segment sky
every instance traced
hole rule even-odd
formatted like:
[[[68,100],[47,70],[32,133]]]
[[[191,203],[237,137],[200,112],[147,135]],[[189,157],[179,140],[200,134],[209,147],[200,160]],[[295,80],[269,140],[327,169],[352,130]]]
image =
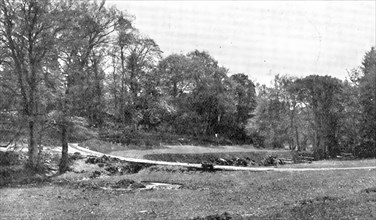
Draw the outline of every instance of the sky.
[[[244,73],[251,79],[259,83],[269,85],[276,74],[303,77],[313,74],[328,75],[342,79],[348,76],[348,71],[359,66],[365,53],[376,45],[376,1],[124,1],[108,0],[107,5],[116,5],[117,8],[127,12],[135,17],[134,25],[142,34],[155,40],[162,50],[164,58],[173,53],[185,54],[196,49],[206,51],[223,66],[229,69],[229,74]]]

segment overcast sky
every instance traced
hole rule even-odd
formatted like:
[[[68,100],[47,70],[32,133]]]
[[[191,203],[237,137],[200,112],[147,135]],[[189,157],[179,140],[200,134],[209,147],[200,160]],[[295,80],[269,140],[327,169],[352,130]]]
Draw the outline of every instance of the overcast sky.
[[[300,76],[304,76],[312,74],[329,75],[343,79],[347,76],[347,71],[360,65],[365,52],[376,44],[375,34],[376,30],[376,1],[264,1],[164,1],[160,2],[152,1],[106,1],[110,5],[116,4],[117,8],[124,10],[136,17],[135,26],[143,34],[155,40],[164,52],[164,57],[174,53],[181,53],[185,54],[196,49],[208,51],[222,65],[229,68],[230,74],[239,73],[246,73],[256,82],[268,84],[276,74],[286,74]]]

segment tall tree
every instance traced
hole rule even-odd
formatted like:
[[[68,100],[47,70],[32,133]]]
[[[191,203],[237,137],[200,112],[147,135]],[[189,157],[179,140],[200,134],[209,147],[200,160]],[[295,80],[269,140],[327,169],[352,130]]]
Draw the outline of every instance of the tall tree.
[[[371,140],[371,141],[376,143],[376,51],[374,47],[372,47],[371,50],[366,53],[363,60],[361,68],[363,75],[360,79],[359,86],[360,86],[361,104],[363,107],[363,116],[364,116],[363,120],[364,124],[363,131],[366,138]]]
[[[38,127],[40,120],[40,98],[42,94],[40,92],[41,83],[45,72],[45,67],[49,61],[51,53],[54,49],[55,40],[60,30],[55,24],[55,19],[56,11],[49,0],[37,1],[32,0],[28,1],[19,1],[1,0],[0,8],[1,12],[0,25],[0,37],[3,48],[10,58],[7,64],[13,70],[12,73],[17,75],[18,83],[18,87],[20,91],[22,99],[23,113],[27,117],[29,138],[28,149],[28,166],[33,169],[38,168],[39,158],[39,150],[37,144],[37,139]]]
[[[243,74],[235,74],[230,77],[230,79],[235,83],[234,88],[234,93],[235,99],[237,104],[236,105],[237,110],[236,119],[237,124],[241,124],[245,125],[246,124],[248,119],[252,116],[251,114],[255,108],[256,107],[256,103],[255,96],[256,96],[255,87],[254,83],[250,80],[249,80],[247,75]]]
[[[264,138],[263,145],[266,147],[281,148],[289,139],[288,131],[289,125],[288,120],[287,103],[280,97],[279,93],[282,92],[278,89],[265,87],[261,87],[262,90],[258,92],[257,103],[257,107],[255,111],[255,117],[251,119],[247,127],[250,133],[252,133],[255,137],[260,136]]]
[[[206,52],[195,50],[186,56],[192,60],[192,91],[190,95],[191,97],[193,110],[200,116],[201,126],[201,133],[205,135],[211,135],[215,133],[224,133],[226,132],[221,126],[226,113],[236,113],[234,100],[231,94],[232,89],[230,81],[227,75],[228,70],[226,68],[219,66],[217,61]]]
[[[160,61],[158,65],[158,71],[162,78],[163,83],[162,87],[164,91],[167,96],[171,96],[171,98],[176,99],[182,94],[192,89],[190,88],[191,82],[191,76],[192,72],[191,67],[191,61],[185,55],[172,54]]]
[[[339,142],[341,146],[341,150],[353,153],[355,146],[360,144],[362,139],[360,131],[361,127],[362,119],[362,108],[360,102],[360,94],[357,81],[358,80],[352,81],[345,80],[342,84],[342,94],[340,98],[341,105],[343,106],[343,112],[339,116]],[[349,78],[355,79],[353,73]]]
[[[312,75],[301,79],[297,79],[294,84],[294,89],[297,94],[297,98],[312,110],[314,118],[314,149],[315,157],[320,158],[325,158],[329,156],[336,156],[339,150],[338,140],[339,122],[339,116],[343,109],[340,102],[340,95],[342,92],[342,87],[341,83],[338,79],[327,76]]]
[[[265,146],[282,147],[288,143],[290,149],[296,149],[301,150],[304,146],[300,142],[305,142],[306,132],[307,129],[303,129],[305,124],[303,119],[305,115],[304,108],[297,99],[296,95],[292,89],[293,84],[296,79],[285,75],[284,76],[276,75],[271,87],[261,86],[258,87],[258,105],[255,112],[255,118],[251,120],[249,126],[252,132],[260,135],[264,137],[264,142]]]
[[[120,12],[118,21],[116,27],[116,34],[113,41],[112,47],[110,51],[112,70],[108,80],[109,84],[109,88],[111,92],[111,96],[113,100],[110,103],[108,110],[112,114],[125,126],[127,119],[127,112],[126,107],[129,100],[129,80],[127,66],[127,53],[129,48],[135,40],[135,35],[134,33],[138,31],[132,26],[133,17],[130,16],[122,12]]]
[[[361,74],[359,78],[359,82],[360,102],[362,114],[361,129],[362,145],[360,150],[364,152],[361,156],[364,157],[376,157],[376,51],[374,47],[369,51],[365,54],[361,67]]]
[[[131,116],[131,125],[133,131],[137,130],[137,126],[143,118],[141,113],[143,108],[142,101],[143,100],[139,100],[140,95],[145,92],[145,86],[148,82],[147,83],[148,78],[147,75],[153,71],[161,57],[162,52],[159,47],[154,40],[140,36],[136,36],[135,40],[128,48],[127,65],[129,85],[129,111],[128,111]]]
[[[108,9],[104,6],[104,2],[99,3],[87,1],[75,2],[67,1],[60,5],[66,19],[62,19],[60,25],[65,27],[57,48],[59,56],[59,61],[60,65],[58,70],[60,74],[62,82],[60,98],[59,102],[61,111],[60,117],[60,125],[62,136],[62,156],[60,164],[60,172],[64,172],[67,170],[68,152],[68,126],[73,122],[69,119],[73,116],[83,116],[88,118],[93,126],[97,126],[101,124],[102,120],[103,104],[103,88],[104,72],[102,67],[102,63],[106,52],[106,48],[109,44],[111,35],[113,33],[121,15],[117,10],[112,8]]]

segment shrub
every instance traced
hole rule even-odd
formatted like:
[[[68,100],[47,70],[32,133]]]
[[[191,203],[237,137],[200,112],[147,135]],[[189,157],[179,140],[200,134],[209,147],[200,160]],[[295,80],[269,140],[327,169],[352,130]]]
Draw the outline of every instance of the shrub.
[[[279,164],[284,164],[284,162],[280,159],[279,159],[277,155],[269,155],[267,156],[261,161],[264,166],[277,166]]]
[[[5,166],[18,165],[22,163],[22,161],[20,153],[12,151],[4,151],[6,152],[0,151],[0,165]]]
[[[252,132],[249,136],[250,140],[251,138],[251,143],[255,146],[253,147],[260,148],[265,148],[264,141],[265,143],[265,137],[264,137],[258,133],[254,132]]]
[[[354,155],[359,158],[375,158],[376,156],[376,143],[375,143],[371,141],[368,141],[364,142],[354,148]]]
[[[231,214],[230,214],[226,212],[225,212],[221,214],[216,214],[203,217],[196,217],[192,219],[194,220],[227,220],[234,219],[236,218],[232,218]]]

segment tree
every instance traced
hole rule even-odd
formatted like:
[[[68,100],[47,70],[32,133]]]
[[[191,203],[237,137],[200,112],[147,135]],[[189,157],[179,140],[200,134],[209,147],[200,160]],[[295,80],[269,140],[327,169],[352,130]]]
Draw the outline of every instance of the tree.
[[[161,57],[162,52],[159,47],[155,42],[155,41],[149,38],[145,38],[138,36],[133,44],[129,48],[129,52],[127,66],[129,73],[130,87],[130,91],[133,98],[137,98],[138,94],[141,89],[140,84],[142,83],[143,77],[145,74],[153,69],[157,62]]]
[[[159,62],[158,67],[158,72],[162,79],[162,88],[167,96],[171,96],[172,99],[176,99],[182,94],[190,90],[192,69],[191,68],[191,60],[184,55],[172,54],[167,57]]]
[[[219,66],[217,61],[206,52],[196,50],[184,55],[173,54],[164,59],[159,63],[157,71],[161,78],[160,87],[167,103],[174,109],[173,114],[169,114],[169,122],[175,132],[182,134],[188,134],[198,136],[210,136],[216,134],[233,139],[245,139],[244,127],[255,106],[255,88],[253,83],[245,74],[236,74],[231,77],[227,76],[228,71],[226,68]]]
[[[250,138],[248,137],[245,129],[248,122],[254,115],[254,111],[257,105],[256,100],[256,95],[255,86],[253,82],[248,78],[248,76],[242,73],[238,73],[240,74],[235,74],[229,77],[228,81],[229,83],[229,89],[227,97],[233,101],[228,104],[233,104],[235,108],[234,112],[230,111],[226,111],[222,121],[221,126],[226,130],[227,134],[231,139],[240,141],[238,143],[243,143],[250,142]]]
[[[14,73],[13,75],[11,70],[8,65],[1,65],[7,62],[8,57],[2,57],[0,60],[0,107],[0,146],[6,147],[17,141],[20,136],[24,133],[24,124],[22,123],[24,120],[23,116],[19,110],[21,108],[20,104],[20,93],[17,84],[17,79]]]
[[[361,69],[363,73],[363,77],[360,78],[359,87],[360,85],[361,104],[363,108],[363,113],[364,118],[363,119],[364,125],[363,130],[365,138],[369,139],[373,142],[376,142],[376,52],[374,47],[372,47],[371,50],[366,53],[364,59],[362,63]]]
[[[340,100],[343,107],[343,112],[339,116],[339,132],[338,136],[339,140],[339,144],[341,145],[341,150],[346,151],[344,152],[354,153],[355,147],[361,143],[363,138],[361,134],[362,120],[363,115],[360,100],[360,91],[358,85],[357,80],[353,82],[346,80],[342,84],[342,94]],[[350,78],[354,79],[351,75]]]
[[[360,156],[365,157],[376,157],[376,52],[374,47],[369,51],[365,54],[361,67],[360,67],[362,75],[359,79],[360,103],[362,111],[361,131],[362,141],[360,148],[365,148],[359,150],[366,151]]]
[[[247,126],[247,130],[256,137],[261,136],[264,142],[260,145],[267,147],[280,148],[289,140],[288,130],[289,126],[288,119],[288,106],[281,96],[281,89],[277,83],[278,81],[276,76],[274,87],[270,88],[264,87],[259,88],[257,100],[257,106],[255,110],[255,117],[250,120]]]
[[[142,89],[137,99],[136,109],[140,118],[138,122],[138,126],[141,126],[145,129],[149,131],[153,128],[156,132],[158,127],[164,122],[167,122],[170,117],[175,113],[175,108],[172,103],[170,98],[162,91],[163,78],[161,78],[160,72],[156,69],[145,73],[144,78],[141,85]]]
[[[237,112],[236,113],[236,120],[237,124],[241,125],[241,124],[245,125],[246,124],[248,119],[252,116],[251,114],[255,108],[256,107],[256,103],[255,96],[256,96],[255,87],[254,83],[250,80],[249,80],[247,75],[243,74],[235,74],[230,77],[230,78],[234,83],[234,96],[235,96]]]
[[[194,111],[200,116],[201,126],[201,133],[205,135],[212,135],[216,133],[225,133],[229,130],[225,130],[221,127],[224,117],[228,112],[235,113],[235,107],[234,100],[231,96],[230,92],[232,88],[227,74],[228,70],[225,68],[219,66],[217,61],[206,52],[202,52],[195,50],[186,56],[192,60],[192,92],[190,93],[192,109]]]
[[[128,113],[130,114],[132,122],[131,121],[132,130],[135,131],[137,130],[137,126],[143,118],[142,113],[143,106],[142,103],[143,102],[142,97],[140,100],[140,96],[143,92],[145,95],[145,87],[148,83],[148,73],[155,73],[154,69],[157,63],[161,58],[162,52],[159,47],[155,42],[155,41],[149,38],[144,38],[140,36],[136,36],[135,40],[128,48],[127,65],[129,85],[129,103],[128,107],[129,109]],[[142,116],[137,118],[137,115]]]
[[[342,108],[340,100],[340,95],[342,91],[342,84],[338,79],[327,76],[312,75],[301,79],[297,79],[294,84],[294,91],[296,92],[298,100],[305,104],[312,111],[314,120],[313,126],[314,128],[314,153],[316,158],[326,158],[329,156],[334,157],[339,151],[338,137],[339,125],[339,116],[343,109]]]
[[[89,1],[73,2],[68,1],[61,4],[62,11],[65,16],[61,21],[60,25],[65,27],[61,35],[60,43],[57,47],[59,58],[59,66],[58,70],[61,82],[60,87],[59,106],[61,111],[58,116],[62,139],[62,154],[59,171],[64,173],[67,169],[68,155],[68,127],[73,123],[72,116],[83,116],[88,118],[94,127],[102,125],[103,99],[103,88],[104,72],[102,65],[106,51],[106,47],[110,42],[110,36],[115,30],[118,21],[123,18],[121,13],[114,9],[108,9],[104,7],[104,1],[100,4],[92,3]],[[79,14],[80,16],[74,17]]]
[[[23,114],[27,117],[29,138],[28,149],[28,166],[33,169],[37,169],[39,162],[39,150],[37,144],[38,125],[40,124],[41,105],[40,98],[42,95],[40,91],[41,87],[41,83],[46,73],[45,67],[53,55],[55,40],[60,30],[55,24],[55,16],[57,12],[52,6],[51,2],[46,0],[42,1],[19,1],[1,0],[0,8],[1,12],[0,25],[1,32],[0,37],[3,49],[9,58],[6,64],[15,76],[16,74],[18,87],[22,98]]]
[[[282,147],[288,144],[290,149],[302,150],[305,148],[309,131],[307,128],[307,120],[306,119],[308,116],[304,106],[297,98],[297,94],[294,92],[293,87],[296,78],[285,76],[276,75],[273,82],[272,87],[260,86],[258,88],[258,95],[257,99],[258,105],[255,112],[255,116],[248,125],[249,131],[255,135],[255,137],[260,136],[264,139],[264,144],[268,147]]]
[[[138,31],[132,26],[132,17],[124,13],[120,12],[119,18],[116,27],[116,35],[109,53],[111,57],[112,71],[108,80],[109,85],[109,89],[113,100],[109,101],[109,107],[107,111],[114,115],[124,126],[128,118],[126,116],[126,105],[129,101],[129,80],[127,68],[127,51],[132,44],[135,40],[135,36],[134,32]]]

